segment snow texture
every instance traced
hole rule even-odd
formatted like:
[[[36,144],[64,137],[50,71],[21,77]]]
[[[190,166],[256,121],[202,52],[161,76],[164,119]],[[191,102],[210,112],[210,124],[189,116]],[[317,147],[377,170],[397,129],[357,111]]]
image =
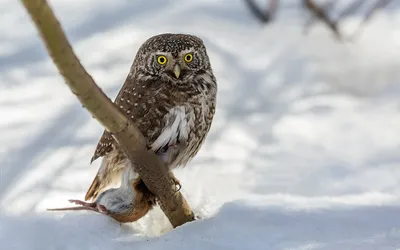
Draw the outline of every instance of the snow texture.
[[[314,24],[306,36],[302,33],[310,14],[299,10],[300,1],[282,0],[276,22],[263,26],[253,18],[243,1],[192,0],[82,1],[56,0],[50,1],[81,61],[108,96],[114,98],[128,73],[133,57],[141,43],[154,34],[168,32],[192,33],[201,37],[206,44],[219,85],[217,112],[209,135],[198,156],[184,169],[177,169],[176,174],[182,183],[182,192],[201,219],[173,230],[160,209],[156,208],[138,222],[121,225],[104,216],[88,212],[47,212],[46,208],[69,206],[68,199],[82,199],[101,162],[88,163],[103,129],[79,103],[66,86],[48,56],[31,21],[18,0],[0,0],[0,185],[0,248],[10,250],[91,249],[194,249],[288,249],[375,250],[400,249],[400,133],[400,7],[398,1],[393,1],[385,9],[378,12],[353,42],[339,43],[322,23]],[[340,23],[344,34],[351,34],[360,22],[361,14],[357,13]],[[344,6],[347,1],[341,0],[339,5]]]

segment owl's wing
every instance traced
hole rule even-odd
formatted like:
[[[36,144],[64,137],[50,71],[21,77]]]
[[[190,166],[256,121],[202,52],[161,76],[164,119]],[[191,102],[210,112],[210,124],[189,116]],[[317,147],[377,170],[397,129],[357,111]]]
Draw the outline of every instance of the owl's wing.
[[[152,134],[152,138],[148,138],[150,142],[150,147],[163,161],[168,161],[166,152],[172,147],[180,145],[185,144],[192,129],[194,124],[194,113],[192,109],[188,107],[182,106],[178,106],[170,109],[167,114],[166,113],[162,119],[161,127],[157,132]],[[114,140],[110,134],[105,130],[97,146],[95,153],[92,158],[92,162],[99,157],[103,156],[112,151],[113,147]]]
[[[91,159],[90,163],[91,163],[100,157],[102,157],[106,155],[113,150],[113,145],[115,142],[114,138],[112,136],[108,131],[104,130],[103,134],[100,139],[97,145],[94,153]],[[126,99],[128,94],[132,94],[131,93],[131,91],[128,91],[130,85],[133,85],[133,79],[129,78],[129,74],[115,99],[114,103],[118,105],[120,105],[121,101],[122,100]],[[130,103],[134,103],[138,100],[131,100],[132,99],[137,99],[137,94],[134,96],[131,95],[130,102]],[[130,107],[126,107],[126,105],[122,106],[119,107],[123,109],[124,112],[124,107],[128,109],[128,110],[132,108]]]
[[[140,81],[133,78],[128,75],[123,86],[121,88],[114,102],[127,116],[139,129],[143,133],[144,129],[153,126],[148,122],[152,120],[157,120],[157,117],[152,117],[160,115],[148,111],[149,107],[153,107],[155,105],[156,101],[154,97],[154,92],[156,92],[159,85],[152,81]],[[112,136],[108,131],[104,130],[103,134],[100,139],[97,145],[94,153],[91,159],[91,163],[100,157],[106,156],[109,153],[114,149],[116,142]],[[162,116],[158,119],[162,119]]]
[[[181,97],[176,95],[175,91],[168,85],[153,80],[141,81],[137,81],[128,77],[125,83],[116,97],[115,102],[118,106],[138,128],[147,140],[148,146],[156,153],[166,149],[165,147],[174,145],[187,139],[190,131],[194,124],[194,115],[193,108],[188,105],[180,105],[186,101]],[[105,156],[119,146],[109,132],[105,131],[99,141],[91,161],[92,162],[101,157]]]
[[[91,159],[90,164],[98,158],[103,156],[112,151],[113,147],[113,144],[115,141],[111,135],[108,131],[104,130],[103,134],[100,139],[100,140],[97,145],[94,154]]]

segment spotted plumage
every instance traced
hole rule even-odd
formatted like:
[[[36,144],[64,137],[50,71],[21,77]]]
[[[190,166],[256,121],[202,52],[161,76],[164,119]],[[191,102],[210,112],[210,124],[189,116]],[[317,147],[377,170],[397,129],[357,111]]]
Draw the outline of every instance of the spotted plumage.
[[[214,116],[216,103],[217,85],[203,41],[196,36],[183,34],[161,34],[149,38],[139,49],[124,84],[115,99],[115,103],[138,128],[147,140],[148,148],[154,151],[166,164],[171,169],[186,165],[198,152],[210,128]],[[110,134],[105,130],[101,137],[91,161],[103,156],[101,166],[85,198],[94,200],[109,184],[121,182],[121,174],[126,167],[130,167],[130,163],[120,149]]]

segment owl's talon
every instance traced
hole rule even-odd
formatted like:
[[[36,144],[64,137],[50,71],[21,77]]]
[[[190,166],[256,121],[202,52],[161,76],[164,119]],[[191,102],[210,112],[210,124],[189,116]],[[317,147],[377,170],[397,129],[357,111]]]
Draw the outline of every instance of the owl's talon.
[[[182,186],[180,182],[172,173],[171,171],[170,174],[170,175],[175,186],[175,192],[179,192],[181,190]]]
[[[175,190],[176,188],[175,192],[179,192],[181,189],[182,185],[179,183],[175,183]]]

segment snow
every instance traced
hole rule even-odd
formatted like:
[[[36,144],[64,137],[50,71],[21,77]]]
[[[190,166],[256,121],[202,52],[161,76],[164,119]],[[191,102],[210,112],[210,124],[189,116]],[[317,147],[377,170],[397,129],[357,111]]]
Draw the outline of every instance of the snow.
[[[150,36],[164,32],[187,32],[199,35],[206,43],[219,86],[217,112],[207,141],[196,158],[184,169],[177,170],[176,174],[182,184],[182,191],[194,210],[202,219],[173,229],[160,209],[156,208],[138,222],[121,225],[104,216],[88,212],[47,212],[46,208],[67,206],[67,199],[82,199],[101,162],[88,164],[103,129],[82,107],[63,82],[49,58],[29,18],[18,1],[0,0],[0,168],[0,244],[2,249],[195,249],[354,249],[373,250],[400,249],[400,172],[399,168],[400,128],[400,5],[395,1],[376,14],[354,42],[338,43],[323,24],[315,24],[305,37],[302,30],[309,16],[298,9],[300,1],[284,0],[276,21],[264,27],[252,17],[242,1],[174,1],[170,0],[138,1],[78,1],[56,0],[50,1],[81,61],[108,96],[115,97],[128,72],[133,57],[141,43]],[[357,28],[361,15],[354,15],[342,23],[344,34],[350,34]]]

